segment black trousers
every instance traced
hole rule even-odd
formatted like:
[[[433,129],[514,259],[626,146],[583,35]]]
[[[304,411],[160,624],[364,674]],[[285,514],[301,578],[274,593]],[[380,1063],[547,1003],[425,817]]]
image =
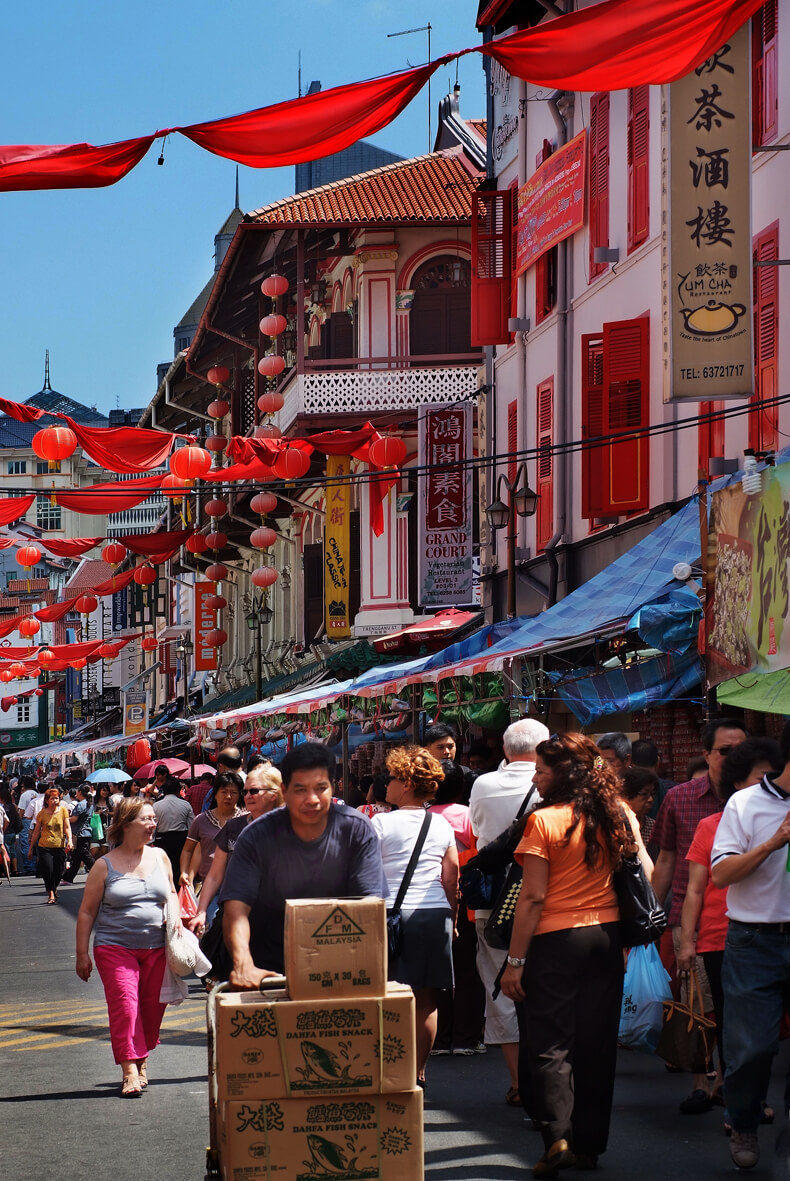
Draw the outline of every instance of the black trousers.
[[[724,954],[723,950],[701,953],[708,979],[716,1020],[716,1037],[720,1068],[723,1076],[725,1070],[724,1047],[724,996],[722,984],[722,969]]]
[[[157,834],[154,840],[155,847],[161,848],[167,855],[171,863],[173,874],[173,879],[177,890],[180,873],[180,858],[187,836],[187,830],[169,830]]]
[[[43,879],[45,888],[48,893],[56,891],[62,879],[65,862],[65,850],[61,848],[47,848],[39,845],[37,850],[38,856],[38,873]]]
[[[618,923],[562,930],[533,937],[523,975],[525,999],[520,1008],[519,1086],[530,1113],[541,1125],[546,1148],[559,1139],[567,1139],[578,1153],[599,1155],[607,1146],[616,1067],[617,1043],[623,988],[624,966]]]
[[[434,1049],[473,1048],[482,1042],[485,1016],[485,992],[476,968],[477,936],[474,923],[469,920],[465,907],[461,906],[457,918],[458,938],[453,941],[454,991],[444,990],[439,993],[437,1029]]]
[[[73,881],[82,864],[84,864],[86,871],[90,871],[96,861],[90,852],[91,835],[77,837],[71,856],[68,868],[64,873],[62,880],[69,882]]]

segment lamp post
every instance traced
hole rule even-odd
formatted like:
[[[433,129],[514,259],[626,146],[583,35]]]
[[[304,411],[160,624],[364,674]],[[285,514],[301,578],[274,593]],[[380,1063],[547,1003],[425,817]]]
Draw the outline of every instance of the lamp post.
[[[514,618],[516,613],[515,556],[517,529],[517,517],[530,517],[535,514],[539,497],[529,486],[526,464],[521,462],[512,481],[505,474],[500,474],[497,482],[496,499],[486,507],[485,512],[490,528],[495,532],[509,526],[506,536],[507,551],[507,618]],[[506,501],[502,499],[503,486],[507,497]]]
[[[187,716],[189,712],[189,661],[194,652],[194,645],[191,636],[187,635],[181,639],[176,647],[175,652],[177,658],[181,661],[184,680],[184,716]]]
[[[250,611],[245,615],[248,628],[256,633],[256,701],[260,701],[262,697],[263,680],[262,675],[262,627],[268,625],[273,617],[273,612],[263,595],[259,596],[252,596]]]

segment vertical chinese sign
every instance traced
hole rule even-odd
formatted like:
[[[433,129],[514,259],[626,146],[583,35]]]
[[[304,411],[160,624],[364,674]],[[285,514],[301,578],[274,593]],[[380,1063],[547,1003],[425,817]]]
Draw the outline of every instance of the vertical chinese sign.
[[[472,405],[450,407],[432,406],[424,409],[419,434],[421,477],[419,483],[419,517],[420,525],[419,548],[419,600],[422,607],[466,605],[474,602],[472,571],[472,470],[469,462],[472,458]]]
[[[326,632],[329,639],[348,638],[351,634],[349,611],[350,523],[350,455],[328,455],[326,468],[327,484],[324,551],[325,569],[324,587]]]
[[[695,71],[667,88],[669,134],[668,233],[664,243],[664,401],[691,399],[713,400],[752,395],[753,387],[751,284],[752,264],[750,205],[751,140],[749,28],[747,24]]]
[[[217,586],[215,582],[202,581],[195,584],[194,637],[194,671],[210,671],[217,668],[217,650],[206,644],[206,634],[216,626],[216,610],[206,606],[206,599],[210,596],[214,596],[217,592]]]

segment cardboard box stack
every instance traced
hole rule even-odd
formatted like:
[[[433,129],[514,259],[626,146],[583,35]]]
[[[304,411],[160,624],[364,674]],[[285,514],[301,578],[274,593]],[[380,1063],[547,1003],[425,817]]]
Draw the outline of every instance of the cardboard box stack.
[[[316,1181],[332,1176],[339,1181],[423,1181],[423,1097],[416,1080],[414,997],[410,988],[386,982],[386,911],[381,899],[342,900],[298,900],[287,904],[285,924],[286,989],[218,995],[216,1013],[216,1053],[220,1160],[225,1181]]]

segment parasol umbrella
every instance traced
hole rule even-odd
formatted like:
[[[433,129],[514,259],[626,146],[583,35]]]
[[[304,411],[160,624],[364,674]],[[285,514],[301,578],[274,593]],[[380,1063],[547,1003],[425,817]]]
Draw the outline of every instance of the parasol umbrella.
[[[121,769],[110,767],[96,769],[86,777],[86,782],[91,783],[119,783],[129,781],[132,777],[127,773]]]
[[[184,771],[177,774],[176,778],[187,780],[193,778],[198,779],[204,774],[217,774],[217,768],[211,765],[199,763],[194,765],[194,767],[187,767]]]
[[[163,758],[149,761],[144,764],[134,772],[134,779],[148,779],[153,778],[155,768],[161,765],[165,765],[171,774],[176,775],[182,771],[189,768],[190,764],[182,759],[172,758]]]

